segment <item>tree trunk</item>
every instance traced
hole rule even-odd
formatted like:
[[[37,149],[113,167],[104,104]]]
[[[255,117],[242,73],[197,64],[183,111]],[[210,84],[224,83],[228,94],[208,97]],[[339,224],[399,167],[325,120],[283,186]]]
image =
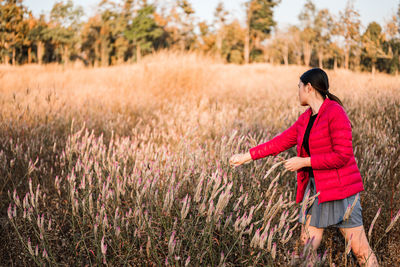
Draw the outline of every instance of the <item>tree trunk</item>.
[[[250,42],[249,29],[247,28],[245,36],[244,51],[244,56],[245,64],[248,64],[249,62],[250,45]]]
[[[32,51],[31,46],[32,45],[29,45],[28,50],[28,64],[31,64],[32,59],[31,54],[31,49]]]
[[[258,34],[256,34],[254,40],[254,46],[252,46],[256,49],[259,49],[261,45],[260,42],[261,44],[260,38]]]
[[[37,61],[40,66],[42,63],[43,54],[44,46],[43,42],[39,41],[38,40],[37,47]]]
[[[287,67],[288,66],[289,50],[288,44],[286,42],[283,48],[283,55],[284,63]]]
[[[6,52],[4,59],[4,63],[7,65],[9,65],[10,58],[9,57],[8,53]]]
[[[119,65],[123,64],[124,60],[124,50],[120,47],[119,47],[116,54],[117,54],[117,64]]]
[[[103,67],[108,65],[108,59],[107,46],[107,42],[104,38],[101,42],[101,66],[103,66]]]
[[[295,49],[295,52],[296,64],[300,66],[302,64],[301,61],[301,49],[299,46],[296,51]]]
[[[69,57],[68,52],[69,50],[67,45],[64,45],[63,50],[64,50],[63,53],[63,59],[64,65],[68,65],[69,61]]]
[[[375,63],[376,62],[372,61],[372,75],[375,75],[375,70],[376,66],[375,68]]]
[[[321,47],[318,51],[318,56],[319,68],[321,68],[322,70],[323,66],[323,53]]]
[[[94,46],[94,55],[95,53],[94,58],[92,64],[93,67],[98,67],[99,65],[99,60],[101,57],[100,49],[99,46],[100,46],[99,43],[96,42]]]
[[[7,42],[5,42],[4,46],[5,50],[4,59],[4,64],[9,65],[10,58],[9,57],[9,52],[8,50],[9,46]]]
[[[15,66],[16,64],[16,51],[15,46],[13,46],[12,51],[12,65]]]
[[[303,50],[304,62],[305,66],[309,66],[310,64],[311,55],[312,49],[311,45],[307,42],[304,42],[303,45]]]
[[[398,66],[396,72],[396,76],[397,76],[399,68],[400,68],[400,56],[399,54],[398,61]]]
[[[181,51],[184,51],[186,47],[186,43],[184,35],[181,35],[179,38],[179,47]]]
[[[346,48],[345,55],[344,65],[345,69],[349,69],[349,61],[350,49],[348,48]]]
[[[334,66],[333,67],[335,71],[337,68],[337,57],[335,54],[334,59]]]
[[[6,65],[10,65],[9,64],[10,59],[9,56],[7,49],[4,57],[4,62]]]
[[[121,53],[118,57],[117,62],[118,65],[120,65],[124,63],[124,57]]]
[[[269,55],[267,51],[267,49],[265,46],[263,49],[264,62],[268,62],[269,60]]]
[[[218,31],[216,38],[216,45],[219,56],[221,54],[222,46],[222,36],[221,31],[222,30]]]
[[[141,48],[139,44],[137,44],[136,47],[136,61],[139,62],[141,61]]]

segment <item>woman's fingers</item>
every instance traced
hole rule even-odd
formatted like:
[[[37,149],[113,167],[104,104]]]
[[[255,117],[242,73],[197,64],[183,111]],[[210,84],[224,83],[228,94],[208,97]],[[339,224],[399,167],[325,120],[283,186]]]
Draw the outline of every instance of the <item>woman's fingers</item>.
[[[240,165],[242,164],[241,155],[242,154],[236,154],[232,156],[229,161],[231,166],[235,167]]]
[[[289,167],[287,159],[284,164],[284,166],[287,170],[288,169],[288,165]]]
[[[238,163],[234,162],[236,163],[232,163],[231,165],[232,167],[236,167],[242,164]]]
[[[232,155],[229,161],[230,165],[233,167],[234,166],[236,162],[235,158],[236,158],[234,154],[233,157]]]
[[[294,167],[290,160],[286,160],[284,164],[284,166],[287,170],[291,171],[295,171]]]

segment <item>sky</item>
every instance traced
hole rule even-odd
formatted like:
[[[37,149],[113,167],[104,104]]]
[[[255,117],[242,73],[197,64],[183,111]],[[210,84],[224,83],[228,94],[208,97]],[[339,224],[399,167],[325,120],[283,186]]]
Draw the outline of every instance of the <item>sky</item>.
[[[354,8],[359,12],[362,25],[365,28],[370,22],[375,21],[383,26],[388,19],[397,12],[400,0],[354,0]],[[298,15],[307,0],[281,0],[280,4],[274,8],[274,18],[280,29],[290,24],[299,24]],[[201,20],[205,20],[212,24],[214,11],[220,0],[190,0],[195,11],[195,15]],[[230,12],[230,19],[238,19],[244,22],[244,14],[245,10],[244,5],[245,0],[223,0],[225,8]],[[24,0],[24,4],[36,15],[43,13],[48,13],[51,9],[56,0]],[[338,16],[339,12],[345,8],[347,0],[314,0],[317,9],[328,8],[331,14]],[[94,12],[96,5],[101,0],[73,0],[74,3],[81,5],[84,9],[86,14],[90,15]],[[160,2],[165,0],[157,0]]]

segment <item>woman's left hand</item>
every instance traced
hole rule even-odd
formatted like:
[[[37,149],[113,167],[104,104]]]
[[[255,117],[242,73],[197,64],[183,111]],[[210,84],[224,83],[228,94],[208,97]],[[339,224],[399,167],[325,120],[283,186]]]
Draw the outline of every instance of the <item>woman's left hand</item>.
[[[301,168],[306,166],[305,162],[305,158],[299,157],[293,157],[287,160],[286,161],[284,165],[285,168],[290,171],[296,171]]]

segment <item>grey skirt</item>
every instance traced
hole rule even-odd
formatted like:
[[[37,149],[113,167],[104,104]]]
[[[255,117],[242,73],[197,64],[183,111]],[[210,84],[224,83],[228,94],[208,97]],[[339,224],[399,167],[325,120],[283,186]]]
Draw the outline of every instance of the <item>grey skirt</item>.
[[[357,194],[355,194],[344,199],[339,200],[329,201],[318,204],[318,197],[316,197],[312,205],[306,209],[305,214],[300,211],[299,222],[305,224],[306,219],[307,215],[311,215],[310,225],[319,228],[325,228],[329,226],[344,228],[350,228],[359,226],[363,225],[362,218],[362,210],[359,197],[352,212],[347,220],[343,220],[348,205],[352,205],[354,201]],[[308,191],[311,190],[310,197],[316,194],[316,190],[314,178],[311,174],[304,196],[305,197]]]

